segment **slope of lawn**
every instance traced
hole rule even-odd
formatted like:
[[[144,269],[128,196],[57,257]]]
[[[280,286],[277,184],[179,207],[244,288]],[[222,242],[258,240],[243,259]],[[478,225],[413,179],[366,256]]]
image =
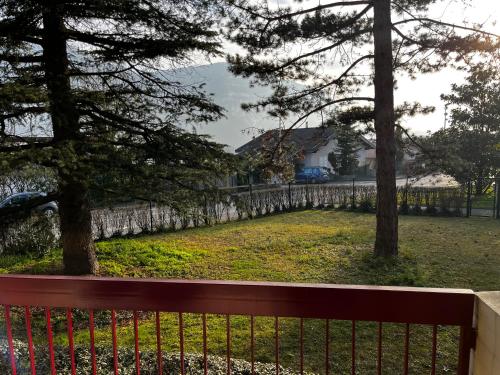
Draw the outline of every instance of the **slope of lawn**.
[[[404,216],[400,218],[400,257],[396,260],[375,260],[371,255],[374,238],[375,216],[368,214],[333,211],[304,211],[207,228],[193,229],[180,232],[105,241],[97,244],[101,273],[109,276],[158,277],[192,279],[256,280],[356,284],[401,285],[464,288],[479,290],[500,290],[500,220],[474,218],[448,218]],[[347,373],[350,365],[351,322],[330,322],[331,369],[333,373]],[[305,358],[308,369],[320,373],[324,370],[325,321],[307,320],[305,324]],[[358,373],[367,374],[376,373],[376,324],[359,322],[356,333]],[[61,252],[55,251],[42,259],[32,260],[20,257],[0,258],[0,269],[10,272],[27,273],[60,273]],[[405,326],[396,324],[384,324],[384,373],[401,373]],[[413,373],[429,372],[432,327],[411,326],[410,356]],[[296,369],[298,365],[298,319],[281,319],[280,324],[280,355],[283,365]],[[438,327],[438,373],[453,372],[456,360],[457,329]],[[274,322],[272,318],[256,318],[256,342],[257,360],[274,361]],[[237,358],[249,359],[249,317],[231,317],[232,353]],[[208,316],[209,353],[225,356],[225,317]],[[185,314],[184,321],[186,350],[192,352],[201,351],[201,316]],[[164,313],[162,317],[162,335],[165,350],[178,351],[178,315]],[[140,324],[141,348],[154,348],[155,342],[152,315],[144,314]],[[129,315],[122,313],[119,331],[119,346],[133,346],[133,331]],[[110,345],[109,314],[103,311],[98,318],[97,341],[103,345]],[[83,324],[76,338],[78,343],[88,343],[88,333]],[[65,343],[65,335],[57,336],[57,342]],[[86,321],[86,313],[82,313],[82,322]],[[60,331],[65,331],[62,321]]]

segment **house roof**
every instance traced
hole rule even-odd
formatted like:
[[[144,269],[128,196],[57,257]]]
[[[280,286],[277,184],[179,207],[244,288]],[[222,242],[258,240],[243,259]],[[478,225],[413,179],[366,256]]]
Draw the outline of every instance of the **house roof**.
[[[331,139],[335,137],[335,130],[331,127],[314,127],[312,128],[299,128],[287,130],[282,130],[281,133],[276,129],[269,130],[245,144],[235,150],[236,154],[241,154],[259,151],[261,149],[265,142],[269,142],[269,139],[277,141],[286,131],[287,133],[283,143],[289,144],[293,144],[300,148],[306,153],[314,153],[320,148],[328,143]],[[361,135],[359,140],[362,145],[367,148],[372,148],[374,147],[373,143]]]

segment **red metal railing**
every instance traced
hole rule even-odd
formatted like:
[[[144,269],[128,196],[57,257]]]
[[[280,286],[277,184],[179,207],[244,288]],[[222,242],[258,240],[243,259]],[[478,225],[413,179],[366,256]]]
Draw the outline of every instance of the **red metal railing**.
[[[73,333],[72,309],[89,310],[90,351],[93,375],[97,373],[94,328],[94,310],[110,310],[112,334],[114,373],[118,374],[119,367],[117,351],[116,310],[133,311],[135,346],[136,374],[140,375],[139,319],[137,311],[150,311],[155,313],[155,320],[158,374],[163,374],[160,312],[178,312],[179,329],[180,373],[184,375],[184,333],[183,314],[188,313],[202,314],[202,328],[204,373],[207,374],[207,331],[206,314],[220,314],[226,316],[226,340],[227,374],[231,374],[231,334],[230,315],[245,315],[250,317],[250,352],[252,375],[254,371],[255,351],[255,336],[254,317],[261,316],[274,317],[276,374],[279,375],[280,355],[279,318],[300,318],[299,351],[296,356],[300,362],[300,373],[304,373],[304,319],[324,319],[326,327],[325,348],[325,373],[329,374],[330,338],[329,320],[351,320],[351,373],[356,374],[356,333],[358,321],[378,322],[377,331],[377,373],[381,375],[383,323],[405,323],[403,370],[408,375],[410,324],[432,325],[432,354],[431,373],[436,374],[437,325],[460,326],[457,371],[459,375],[468,375],[470,350],[472,346],[472,326],[474,303],[474,293],[468,290],[336,285],[209,281],[191,281],[81,277],[0,275],[0,305],[4,305],[6,334],[8,342],[12,374],[16,374],[16,361],[12,335],[11,307],[25,307],[26,337],[29,348],[31,374],[35,375],[35,359],[31,326],[30,307],[44,307],[45,311],[50,360],[51,374],[56,374],[51,317],[51,308],[66,308],[66,322],[72,374],[76,374]]]

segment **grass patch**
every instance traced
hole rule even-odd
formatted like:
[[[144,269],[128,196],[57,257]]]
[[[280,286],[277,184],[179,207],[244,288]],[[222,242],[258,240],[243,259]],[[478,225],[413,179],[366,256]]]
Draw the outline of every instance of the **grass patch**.
[[[469,288],[476,290],[500,290],[500,226],[497,220],[477,218],[449,218],[400,216],[400,256],[394,260],[377,259],[372,256],[375,222],[373,215],[348,212],[314,211],[299,212],[173,233],[97,242],[97,251],[102,275],[117,276],[303,282]],[[331,373],[347,373],[350,362],[351,322],[330,322]],[[61,251],[56,250],[40,260],[21,257],[0,257],[0,271],[27,273],[61,273]],[[325,321],[307,320],[305,324],[305,359],[309,370],[324,373]],[[357,361],[360,373],[368,374],[376,373],[376,324],[360,322],[357,328]],[[384,328],[384,373],[401,373],[402,350],[405,326],[388,324]],[[412,373],[429,373],[431,327],[413,326],[410,354]],[[283,365],[298,369],[298,319],[282,319],[280,323],[280,355]],[[455,370],[457,330],[439,326],[438,343],[438,373],[445,374]],[[274,320],[259,317],[256,321],[256,358],[261,361],[274,361]],[[232,355],[238,358],[249,359],[249,317],[231,317],[231,328],[233,340]],[[225,317],[208,316],[209,354],[225,355]],[[199,315],[186,314],[184,318],[186,351],[201,352],[201,319]],[[162,336],[166,351],[178,351],[178,315],[161,314]],[[151,315],[143,314],[140,326],[141,348],[155,348],[154,323]],[[120,313],[119,346],[133,347],[133,331],[130,314]],[[109,314],[104,312],[100,316],[96,336],[102,345],[110,345]],[[76,341],[82,344],[88,343],[88,332],[85,328],[86,315],[83,311],[80,317],[82,324],[76,331]],[[56,328],[60,333],[55,339],[64,345],[66,339],[63,323]]]

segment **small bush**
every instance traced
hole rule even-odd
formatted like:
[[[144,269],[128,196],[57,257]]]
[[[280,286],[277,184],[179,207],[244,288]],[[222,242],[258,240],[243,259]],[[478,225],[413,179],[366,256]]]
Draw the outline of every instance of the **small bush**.
[[[417,204],[418,205],[416,205],[412,208],[410,212],[414,215],[419,216],[421,216],[423,213],[422,207],[421,206]]]
[[[367,198],[365,198],[360,202],[359,207],[360,211],[365,212],[372,212],[373,210],[373,206],[371,200]]]
[[[426,215],[435,216],[437,215],[438,211],[435,205],[430,204],[430,205],[426,207],[425,212]]]
[[[42,214],[35,214],[31,216],[9,224],[2,228],[0,234],[0,254],[11,255],[30,255],[36,257],[41,257],[45,255],[52,249],[58,245],[58,237],[57,222],[55,217]]]
[[[409,205],[405,202],[404,202],[400,205],[399,210],[399,214],[404,215],[408,215],[410,213],[410,209]]]

